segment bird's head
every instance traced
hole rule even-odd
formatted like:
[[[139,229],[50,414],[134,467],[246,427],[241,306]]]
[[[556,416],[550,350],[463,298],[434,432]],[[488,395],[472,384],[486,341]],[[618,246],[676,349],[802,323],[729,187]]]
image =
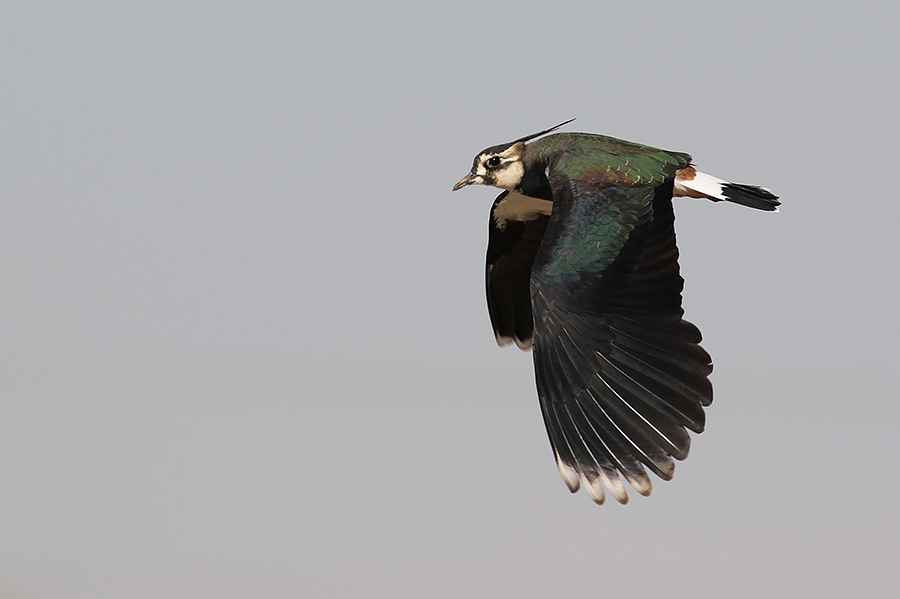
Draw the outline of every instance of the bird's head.
[[[520,184],[525,174],[525,154],[526,146],[525,142],[553,131],[572,121],[573,119],[551,128],[519,139],[509,143],[484,149],[474,160],[471,171],[453,187],[453,191],[472,184],[493,186],[513,192]]]
[[[523,159],[525,148],[525,142],[518,141],[490,148],[483,151],[474,159],[471,171],[453,187],[454,191],[471,184],[488,185],[511,191],[517,187],[523,178],[525,170]]]

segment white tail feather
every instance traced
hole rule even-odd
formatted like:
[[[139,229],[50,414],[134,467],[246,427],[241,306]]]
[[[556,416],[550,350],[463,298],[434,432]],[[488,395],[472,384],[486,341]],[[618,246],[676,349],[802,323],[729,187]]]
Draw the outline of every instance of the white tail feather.
[[[723,193],[724,187],[728,182],[698,171],[692,167],[687,167],[676,172],[673,196],[680,197],[705,198],[715,200],[727,200]]]

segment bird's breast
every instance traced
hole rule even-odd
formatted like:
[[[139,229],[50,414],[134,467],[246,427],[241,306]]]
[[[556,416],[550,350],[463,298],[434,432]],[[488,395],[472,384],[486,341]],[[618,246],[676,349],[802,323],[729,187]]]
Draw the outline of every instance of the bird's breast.
[[[514,191],[508,193],[494,208],[493,214],[496,225],[501,230],[505,229],[507,223],[512,221],[523,222],[532,221],[542,216],[549,216],[552,211],[553,202],[532,197]]]

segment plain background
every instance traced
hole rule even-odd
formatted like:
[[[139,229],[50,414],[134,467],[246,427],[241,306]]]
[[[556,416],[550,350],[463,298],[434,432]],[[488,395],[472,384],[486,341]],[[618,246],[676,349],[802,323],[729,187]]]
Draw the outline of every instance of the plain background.
[[[899,596],[900,558],[897,267],[900,4],[893,2],[370,2],[326,3],[161,1],[153,2],[4,2],[0,24],[0,308],[0,595],[3,599],[317,597],[403,598],[597,596],[717,598]],[[595,507],[584,492],[570,497],[555,467],[536,400],[530,354],[495,347],[483,298],[483,266],[491,188],[449,191],[482,149],[574,118],[566,130],[598,132],[692,154],[700,169],[731,180],[768,186],[784,198],[781,214],[684,199],[676,206],[687,318],[700,326],[715,363],[716,400],[689,459],[647,499]]]

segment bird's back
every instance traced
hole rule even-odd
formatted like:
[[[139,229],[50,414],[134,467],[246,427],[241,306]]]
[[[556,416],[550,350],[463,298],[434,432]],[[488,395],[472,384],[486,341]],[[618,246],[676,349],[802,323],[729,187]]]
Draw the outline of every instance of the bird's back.
[[[587,183],[606,185],[647,185],[655,187],[674,177],[676,171],[689,165],[692,157],[684,153],[669,151],[602,135],[583,133],[558,133],[541,138],[528,144],[526,148],[526,160],[546,163],[554,173]]]

